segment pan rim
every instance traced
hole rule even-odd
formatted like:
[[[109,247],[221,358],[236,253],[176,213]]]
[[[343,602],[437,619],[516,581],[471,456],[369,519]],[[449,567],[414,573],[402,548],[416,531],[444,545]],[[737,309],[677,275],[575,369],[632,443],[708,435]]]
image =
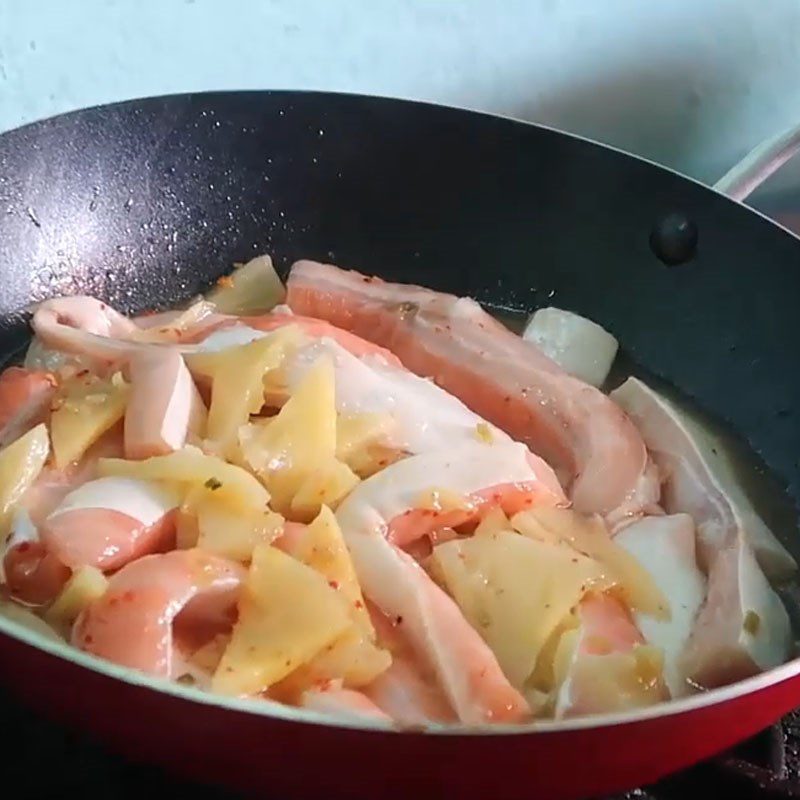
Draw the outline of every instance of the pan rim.
[[[765,222],[777,228],[795,240],[800,241],[800,231],[796,232],[754,207],[741,200],[734,199],[703,182],[681,171],[615,145],[581,134],[565,130],[549,124],[524,119],[507,114],[475,108],[467,105],[453,104],[432,100],[364,92],[351,92],[339,90],[296,89],[286,88],[211,89],[185,92],[176,92],[157,95],[138,95],[121,100],[91,104],[33,120],[0,132],[0,142],[8,135],[28,131],[38,126],[73,117],[89,111],[99,111],[132,106],[146,102],[171,101],[184,98],[217,96],[222,97],[245,94],[255,96],[281,96],[290,99],[294,96],[318,96],[357,99],[369,99],[460,112],[469,115],[497,119],[512,124],[540,130],[631,159],[691,183],[755,215]]]
[[[453,737],[546,735],[581,730],[598,730],[635,724],[687,714],[760,692],[800,675],[800,657],[742,681],[695,695],[659,703],[650,707],[562,720],[542,720],[518,724],[489,723],[478,726],[468,726],[461,723],[438,723],[423,727],[405,728],[363,718],[335,719],[321,712],[289,706],[264,698],[242,698],[228,697],[178,683],[172,680],[150,676],[137,670],[119,665],[75,648],[66,640],[50,638],[3,614],[0,609],[0,636],[4,635],[56,658],[108,678],[178,699],[233,712],[303,724],[314,724],[334,730],[343,728],[355,731],[389,733],[405,735],[417,734]]]

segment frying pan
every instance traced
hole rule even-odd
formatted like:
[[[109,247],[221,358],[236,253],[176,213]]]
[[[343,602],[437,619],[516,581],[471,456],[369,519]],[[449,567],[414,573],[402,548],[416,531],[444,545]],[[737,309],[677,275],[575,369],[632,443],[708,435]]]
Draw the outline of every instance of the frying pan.
[[[487,115],[398,100],[303,92],[238,92],[171,96],[100,107],[50,119],[0,135],[0,348],[10,354],[26,341],[24,307],[49,295],[91,293],[128,312],[169,304],[202,290],[236,261],[270,251],[282,267],[303,256],[471,296],[501,310],[529,311],[544,303],[574,309],[615,332],[628,357],[733,428],[780,479],[794,502],[800,491],[800,373],[795,367],[800,334],[800,243],[790,233],[722,194],[653,164],[563,133]],[[641,785],[721,750],[761,729],[800,703],[800,660],[729,687],[639,712],[489,731],[390,732],[335,725],[295,708],[274,712],[255,702],[219,700],[188,687],[162,684],[53,643],[0,619],[0,678],[30,707],[90,733],[131,758],[157,762],[193,778],[278,797],[400,797],[419,796],[576,798]],[[777,531],[798,554],[794,521]]]

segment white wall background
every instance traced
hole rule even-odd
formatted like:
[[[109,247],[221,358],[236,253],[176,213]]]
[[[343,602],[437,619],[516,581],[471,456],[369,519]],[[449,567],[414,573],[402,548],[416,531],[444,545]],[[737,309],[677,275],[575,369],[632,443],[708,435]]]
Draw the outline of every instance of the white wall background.
[[[713,180],[759,140],[800,120],[800,0],[359,0],[12,0],[0,0],[0,130],[69,109],[130,97],[191,90],[238,88],[321,88],[411,97],[473,107],[552,124],[638,152],[706,180]],[[794,164],[789,177],[781,176],[776,184],[800,183],[800,168]]]

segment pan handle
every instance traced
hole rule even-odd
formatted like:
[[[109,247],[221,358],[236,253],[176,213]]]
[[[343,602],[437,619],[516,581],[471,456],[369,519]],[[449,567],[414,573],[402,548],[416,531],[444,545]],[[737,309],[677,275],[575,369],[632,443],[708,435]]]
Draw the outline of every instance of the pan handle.
[[[757,146],[715,183],[713,188],[737,201],[743,201],[776,171],[800,151],[800,125],[789,129]]]

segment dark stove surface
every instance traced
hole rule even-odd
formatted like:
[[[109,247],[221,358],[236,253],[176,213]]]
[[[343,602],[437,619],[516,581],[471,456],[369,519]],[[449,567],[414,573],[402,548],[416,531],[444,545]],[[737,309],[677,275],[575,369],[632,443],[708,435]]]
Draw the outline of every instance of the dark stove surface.
[[[97,797],[109,800],[189,795],[195,800],[234,800],[234,796],[220,789],[191,785],[168,776],[158,769],[130,763],[109,754],[83,737],[35,717],[6,695],[0,692],[0,718],[7,733],[3,748],[3,786],[13,789],[14,799],[45,798],[81,793],[87,800]],[[783,721],[727,754],[673,776],[651,787],[636,790],[605,800],[687,800],[716,796],[741,800],[771,800],[800,797],[800,710]]]

